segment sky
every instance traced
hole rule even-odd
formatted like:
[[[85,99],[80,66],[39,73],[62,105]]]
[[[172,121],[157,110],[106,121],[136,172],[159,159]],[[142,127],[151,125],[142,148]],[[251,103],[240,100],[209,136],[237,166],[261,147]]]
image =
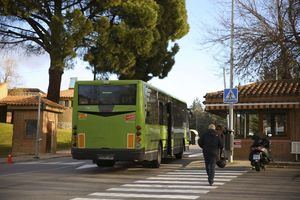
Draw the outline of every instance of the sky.
[[[207,27],[216,25],[217,18],[222,10],[216,5],[218,4],[217,0],[186,0],[186,5],[190,30],[188,34],[176,42],[180,45],[180,50],[175,57],[175,64],[167,77],[163,79],[153,78],[149,83],[186,102],[190,106],[194,99],[198,98],[202,101],[204,101],[204,96],[206,93],[224,89],[223,71],[219,64],[215,59],[217,52],[213,48],[202,50],[201,40],[207,32]],[[48,75],[48,71],[50,64],[49,55],[47,54],[38,56],[36,55],[32,56],[16,55],[12,58],[16,61],[18,72],[21,77],[21,83],[23,83],[17,87],[25,87],[38,88],[47,93],[49,76]],[[85,69],[88,64],[77,58],[76,64],[74,69],[66,70],[65,71],[62,77],[61,90],[68,89],[70,77],[76,77],[80,80],[93,80],[93,75],[91,71]],[[114,76],[112,79],[116,79]]]

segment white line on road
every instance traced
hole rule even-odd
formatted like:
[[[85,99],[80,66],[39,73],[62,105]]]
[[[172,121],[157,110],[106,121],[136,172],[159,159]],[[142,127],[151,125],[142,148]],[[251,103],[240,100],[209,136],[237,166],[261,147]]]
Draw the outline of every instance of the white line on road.
[[[248,171],[242,170],[217,170],[214,172],[219,173],[221,172],[222,173],[244,173]],[[189,173],[196,172],[194,173],[202,172],[206,172],[206,171],[205,169],[201,170],[196,170],[196,169],[194,170],[182,169],[180,170],[175,170],[175,172],[191,172]]]
[[[189,178],[173,177],[150,177],[146,179],[151,180],[175,180],[190,181],[203,181],[208,179],[206,178]],[[216,181],[221,181],[226,182],[231,180],[233,179],[228,179],[222,178],[224,179],[218,178],[213,179]]]
[[[199,198],[199,196],[189,195],[167,195],[155,194],[157,195],[151,194],[144,194],[126,193],[102,193],[96,192],[96,193],[89,194],[93,196],[110,197],[116,197],[133,198],[146,198],[151,199],[149,198],[164,199],[195,199]]]
[[[74,198],[70,200],[123,200],[121,199],[110,199],[96,198]]]
[[[85,163],[86,162],[68,162],[64,163],[59,163],[62,165],[77,165]]]
[[[149,188],[147,187],[152,188],[181,188],[198,189],[215,189],[218,187],[216,186],[199,185],[164,185],[148,184],[125,184],[121,186],[128,187],[138,187]]]
[[[204,178],[208,176],[206,174],[200,175],[191,175],[175,174],[165,174],[163,175],[157,175],[160,177],[182,177],[189,178],[187,177],[198,178]],[[224,174],[224,176],[216,174],[215,177],[216,178],[235,178],[238,176],[225,176]]]
[[[85,164],[87,165],[82,165],[82,166],[75,168],[77,169],[81,169],[94,168],[98,166],[95,164]]]
[[[151,180],[139,180],[134,182],[135,183],[139,183],[156,184],[181,184],[198,185],[208,185],[207,179],[206,181],[169,181],[163,180],[165,181]],[[224,185],[224,182],[214,182],[214,185]]]
[[[197,194],[205,194],[209,192],[209,190],[200,190],[182,189],[183,190],[177,189],[159,189],[137,188],[110,188],[106,190],[108,191],[123,192],[140,192],[145,193],[143,192],[150,193],[169,193],[173,194],[175,193],[192,194],[190,193]]]
[[[176,175],[207,175],[207,173],[205,172],[169,172],[165,174]],[[242,173],[228,173],[216,172],[215,175],[232,175],[236,176],[244,174]]]
[[[20,162],[15,164],[29,164],[27,165],[32,164],[39,164],[41,162],[39,161],[34,161],[30,162]]]
[[[203,157],[203,153],[195,153],[197,154],[192,154],[186,156],[190,158],[197,157]]]

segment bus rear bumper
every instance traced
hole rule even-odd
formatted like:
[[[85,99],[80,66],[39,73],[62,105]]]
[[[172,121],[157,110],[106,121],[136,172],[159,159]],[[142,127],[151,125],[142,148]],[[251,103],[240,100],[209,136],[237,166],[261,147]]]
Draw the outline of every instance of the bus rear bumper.
[[[104,160],[125,161],[142,161],[144,160],[145,150],[143,149],[94,149],[84,148],[86,149],[78,148],[73,148],[72,147],[71,152],[73,159],[84,160]]]

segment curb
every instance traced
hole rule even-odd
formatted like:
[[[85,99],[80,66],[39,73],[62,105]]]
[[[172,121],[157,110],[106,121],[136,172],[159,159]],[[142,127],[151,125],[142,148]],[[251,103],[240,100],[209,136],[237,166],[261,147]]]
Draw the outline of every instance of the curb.
[[[69,153],[59,153],[55,154],[40,154],[42,155],[38,158],[34,158],[34,155],[30,155],[16,156],[12,158],[13,162],[14,163],[23,162],[36,161],[41,160],[45,160],[57,158],[66,157],[71,157],[71,154]],[[7,158],[0,158],[0,164],[7,164]]]

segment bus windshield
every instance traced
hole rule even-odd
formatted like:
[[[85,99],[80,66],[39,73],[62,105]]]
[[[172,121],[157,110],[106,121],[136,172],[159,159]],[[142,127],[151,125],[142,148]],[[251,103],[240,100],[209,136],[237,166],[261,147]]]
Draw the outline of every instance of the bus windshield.
[[[79,105],[136,105],[136,86],[135,84],[132,84],[128,85],[79,85],[78,88],[78,101]]]

